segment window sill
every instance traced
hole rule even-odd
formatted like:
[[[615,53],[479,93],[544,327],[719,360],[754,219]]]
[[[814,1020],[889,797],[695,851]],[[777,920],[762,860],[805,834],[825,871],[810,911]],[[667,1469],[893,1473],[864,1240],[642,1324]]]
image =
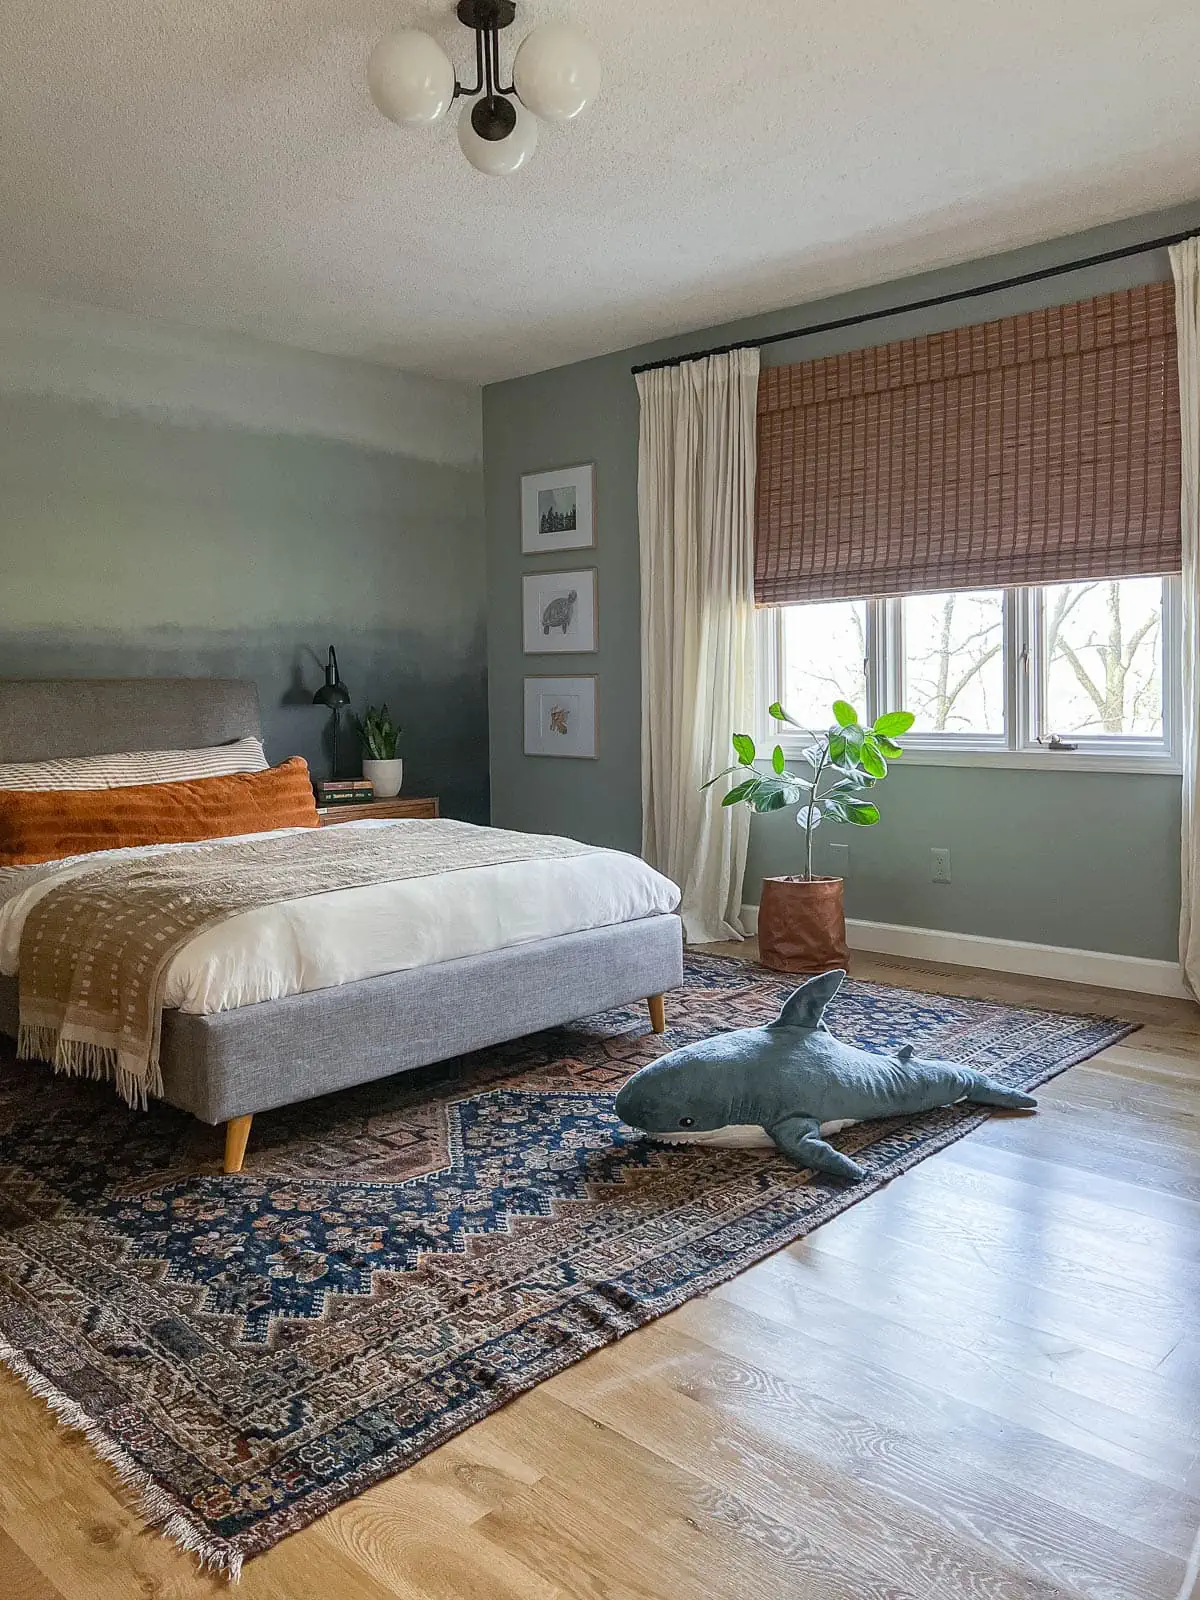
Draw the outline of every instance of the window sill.
[[[1041,750],[919,748],[906,744],[904,755],[894,764],[898,767],[957,767],[1020,770],[1056,773],[1119,773],[1171,777],[1181,777],[1182,769],[1180,762],[1169,755],[1140,756],[1123,753],[1096,753]],[[783,743],[784,753],[790,765],[798,760],[804,745]]]

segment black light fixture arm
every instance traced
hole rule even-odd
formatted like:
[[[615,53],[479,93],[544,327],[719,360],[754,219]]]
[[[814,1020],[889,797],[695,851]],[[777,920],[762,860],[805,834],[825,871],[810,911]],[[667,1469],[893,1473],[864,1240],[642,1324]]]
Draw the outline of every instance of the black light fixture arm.
[[[491,109],[484,120],[489,127],[503,123],[503,132],[488,132],[476,122],[477,131],[484,137],[503,138],[511,130],[515,117],[510,108],[506,117],[497,97],[513,97],[516,92],[512,81],[506,87],[500,82],[499,33],[514,22],[516,9],[514,0],[458,0],[457,14],[461,22],[474,31],[476,48],[476,80],[474,85],[464,85],[455,80],[454,98],[484,96],[483,102]]]
[[[484,91],[484,36],[482,32],[477,32],[475,37],[476,53],[476,83],[472,86],[466,86],[459,82],[456,75],[454,91],[454,99],[463,96],[472,98]]]

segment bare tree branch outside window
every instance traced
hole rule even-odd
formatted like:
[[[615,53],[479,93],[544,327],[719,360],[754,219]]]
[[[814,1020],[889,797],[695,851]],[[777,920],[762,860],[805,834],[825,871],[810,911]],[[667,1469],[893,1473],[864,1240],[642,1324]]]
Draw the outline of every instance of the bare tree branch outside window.
[[[1048,733],[1108,735],[1159,734],[1162,727],[1161,638],[1162,583],[1157,579],[1126,579],[1062,585],[1046,590],[1044,654],[1047,687],[1045,715]]]
[[[1003,595],[997,591],[911,596],[904,602],[905,698],[917,716],[916,730],[932,732],[1001,732],[1003,728]]]

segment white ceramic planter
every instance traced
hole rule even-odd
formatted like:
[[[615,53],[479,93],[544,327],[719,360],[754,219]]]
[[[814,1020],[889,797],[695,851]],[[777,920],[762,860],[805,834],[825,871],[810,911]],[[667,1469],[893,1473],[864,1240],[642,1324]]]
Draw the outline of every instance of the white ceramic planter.
[[[362,763],[363,776],[372,783],[375,797],[381,799],[395,798],[401,792],[403,775],[403,759],[397,758],[390,760],[378,760],[364,759]]]

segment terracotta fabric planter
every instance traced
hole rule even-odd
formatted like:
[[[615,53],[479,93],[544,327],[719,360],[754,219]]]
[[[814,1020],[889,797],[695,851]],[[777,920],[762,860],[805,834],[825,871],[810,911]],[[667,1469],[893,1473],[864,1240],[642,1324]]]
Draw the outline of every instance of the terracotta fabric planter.
[[[842,878],[817,878],[810,881],[788,876],[765,878],[762,883],[758,920],[759,953],[762,964],[778,971],[813,974],[848,966]]]

